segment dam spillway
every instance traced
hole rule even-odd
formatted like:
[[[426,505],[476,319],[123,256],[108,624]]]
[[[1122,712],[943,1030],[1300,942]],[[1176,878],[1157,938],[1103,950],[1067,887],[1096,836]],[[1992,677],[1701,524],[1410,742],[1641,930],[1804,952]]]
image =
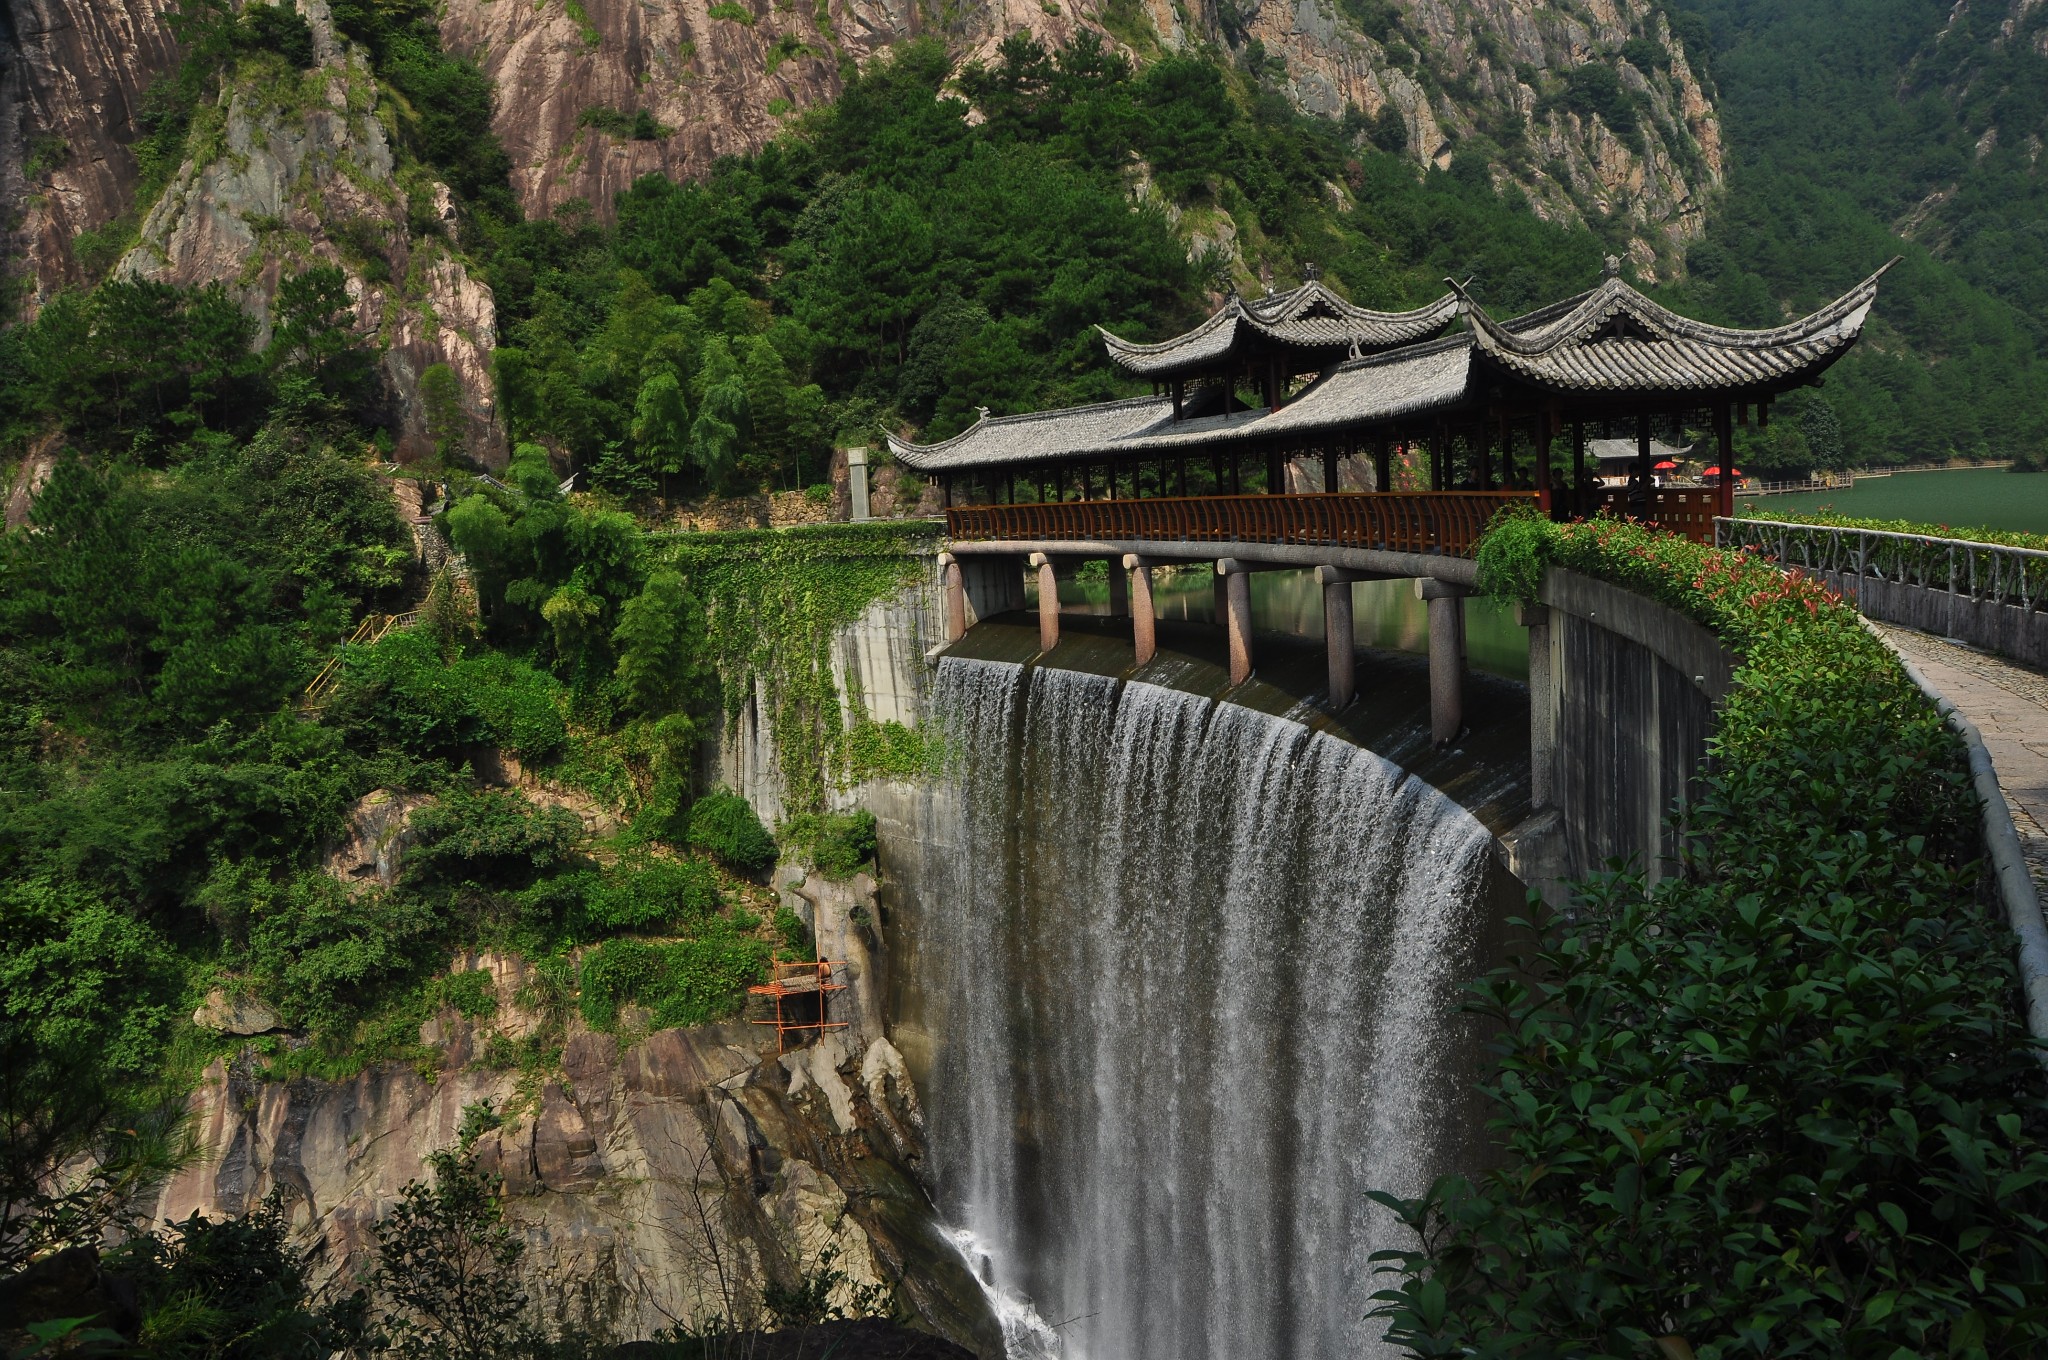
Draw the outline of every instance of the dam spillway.
[[[1476,1140],[1465,1090],[1472,1036],[1457,1012],[1459,984],[1482,968],[1497,882],[1490,831],[1472,812],[1381,756],[1321,726],[1165,685],[1014,662],[948,657],[939,664],[930,712],[949,754],[946,776],[917,806],[917,864],[902,889],[915,937],[898,984],[925,1035],[933,1183],[942,1213],[961,1230],[992,1293],[1005,1298],[1011,1355],[1118,1360],[1333,1360],[1374,1351],[1372,1252],[1405,1244],[1367,1189],[1417,1194],[1436,1173],[1473,1162]]]

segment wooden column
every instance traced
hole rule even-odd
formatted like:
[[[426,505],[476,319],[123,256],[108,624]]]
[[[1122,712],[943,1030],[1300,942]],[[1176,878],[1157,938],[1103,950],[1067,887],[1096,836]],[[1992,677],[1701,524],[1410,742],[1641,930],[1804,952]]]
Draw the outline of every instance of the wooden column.
[[[1547,412],[1538,414],[1536,460],[1536,473],[1539,507],[1545,518],[1551,517],[1553,512],[1553,498],[1551,484],[1551,445],[1554,422],[1552,416]]]
[[[1374,450],[1375,490],[1379,492],[1391,492],[1391,438],[1383,432],[1376,436]]]
[[[1134,553],[1122,557],[1121,565],[1127,573],[1134,642],[1135,664],[1143,666],[1156,656],[1156,614],[1152,591],[1151,566],[1142,558]]]
[[[1591,510],[1591,491],[1587,484],[1586,453],[1586,434],[1583,420],[1575,420],[1572,425],[1574,489],[1574,506],[1576,513],[1583,516]]]
[[[1328,685],[1327,705],[1335,713],[1348,707],[1356,696],[1353,593],[1351,584],[1359,578],[1358,573],[1335,567],[1323,566],[1316,569],[1316,578],[1321,585],[1323,593]]]
[[[1438,746],[1448,745],[1463,731],[1462,704],[1465,666],[1463,616],[1464,587],[1426,577],[1416,580],[1417,596],[1427,602],[1432,743]]]
[[[1339,456],[1333,446],[1325,446],[1323,454],[1323,489],[1326,494],[1335,494],[1338,489],[1338,468]]]
[[[1723,517],[1734,517],[1733,439],[1732,416],[1728,403],[1723,402],[1714,409],[1714,423],[1717,453],[1721,472],[1717,500],[1717,514]]]
[[[1267,475],[1266,480],[1266,494],[1283,494],[1286,490],[1286,472],[1289,462],[1277,449],[1269,449],[1266,456]]]
[[[958,641],[967,629],[967,605],[962,568],[957,558],[952,553],[942,553],[938,559],[941,567],[946,611],[946,639],[949,644]]]
[[[1651,482],[1653,476],[1650,417],[1646,413],[1637,417],[1636,439],[1637,445],[1636,480],[1640,488],[1640,503],[1634,493],[1629,498],[1630,513],[1647,522],[1653,520]]]
[[[1184,380],[1175,378],[1172,383],[1172,400],[1173,418],[1177,421],[1183,418],[1184,396]]]
[[[1477,447],[1474,452],[1475,478],[1477,489],[1484,491],[1492,489],[1492,431],[1482,422],[1475,437]]]
[[[1109,560],[1108,582],[1109,592],[1109,617],[1122,618],[1130,616],[1131,606],[1128,575],[1122,568],[1122,562],[1120,558]]]
[[[1252,669],[1251,610],[1249,595],[1249,573],[1234,559],[1222,559],[1216,566],[1224,587],[1229,666],[1229,684],[1234,687],[1244,684],[1250,677]]]
[[[1060,628],[1056,577],[1052,560],[1043,553],[1033,553],[1029,559],[1029,564],[1036,569],[1038,584],[1038,611],[1041,652],[1049,652],[1058,645]]]

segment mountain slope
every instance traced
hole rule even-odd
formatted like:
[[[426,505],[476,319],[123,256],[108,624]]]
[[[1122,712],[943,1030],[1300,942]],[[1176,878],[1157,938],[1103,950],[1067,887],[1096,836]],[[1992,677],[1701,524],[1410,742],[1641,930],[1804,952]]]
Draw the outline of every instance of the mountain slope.
[[[1768,324],[1832,295],[1897,252],[1905,259],[1888,279],[1867,342],[1828,379],[1828,400],[1840,415],[1849,461],[1893,461],[1965,455],[2039,456],[2048,443],[2048,375],[2040,360],[2048,325],[2048,191],[2038,157],[2048,122],[2048,13],[2032,0],[1687,0],[1687,9],[1713,37],[1714,68],[1733,153],[1726,204],[1688,254],[1692,305],[1739,324]]]

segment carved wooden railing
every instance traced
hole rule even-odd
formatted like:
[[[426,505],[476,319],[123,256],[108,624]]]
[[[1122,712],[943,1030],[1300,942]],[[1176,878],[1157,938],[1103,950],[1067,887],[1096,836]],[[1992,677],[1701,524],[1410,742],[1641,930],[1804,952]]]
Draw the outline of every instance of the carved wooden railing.
[[[1719,489],[1714,487],[1655,488],[1645,492],[1623,488],[1605,488],[1594,505],[1594,513],[1605,513],[1617,518],[1635,518],[1695,542],[1710,543],[1715,540],[1715,523],[1719,505]]]
[[[948,531],[953,540],[1024,542],[1058,541],[1253,542],[1266,544],[1339,547],[1468,556],[1492,517],[1506,504],[1536,501],[1535,492],[1495,492],[1264,494],[958,507],[947,510]]]

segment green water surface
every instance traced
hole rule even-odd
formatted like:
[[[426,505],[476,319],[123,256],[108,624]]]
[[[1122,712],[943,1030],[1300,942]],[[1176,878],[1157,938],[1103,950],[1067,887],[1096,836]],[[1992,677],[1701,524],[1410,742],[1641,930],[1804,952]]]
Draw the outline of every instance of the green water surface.
[[[1967,469],[1902,473],[1873,478],[1859,478],[1852,490],[1746,497],[1737,505],[1740,514],[1769,519],[1774,513],[1826,511],[1856,517],[1907,520],[1959,529],[1978,526],[2000,530],[2048,534],[2048,473],[2012,473],[2002,469]]]

